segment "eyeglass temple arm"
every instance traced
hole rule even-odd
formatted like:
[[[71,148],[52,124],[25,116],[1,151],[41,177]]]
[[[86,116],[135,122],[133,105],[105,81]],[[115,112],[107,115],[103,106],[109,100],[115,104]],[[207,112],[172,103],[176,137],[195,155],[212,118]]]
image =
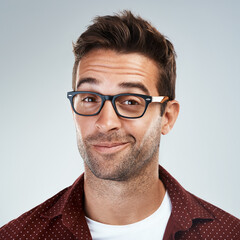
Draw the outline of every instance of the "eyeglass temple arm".
[[[151,103],[152,102],[158,102],[162,103],[170,99],[169,98],[168,96],[153,96],[152,99]]]

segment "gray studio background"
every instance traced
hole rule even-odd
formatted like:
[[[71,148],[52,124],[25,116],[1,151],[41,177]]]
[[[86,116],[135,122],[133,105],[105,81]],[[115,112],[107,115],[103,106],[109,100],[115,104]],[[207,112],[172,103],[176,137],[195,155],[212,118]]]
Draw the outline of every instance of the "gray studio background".
[[[240,152],[240,110],[239,106],[240,72],[239,60],[240,52],[239,1],[208,0],[200,1],[151,1],[114,1],[110,0],[66,1],[0,0],[0,149],[0,226],[44,201],[72,183],[83,171],[83,165],[77,149],[70,105],[66,97],[66,92],[71,90],[71,73],[74,58],[71,45],[90,22],[95,15],[105,15],[125,9],[129,9],[147,19],[172,41],[175,46],[177,54],[177,83],[176,96],[182,106],[178,121],[170,134],[162,137],[160,163],[188,190],[200,197],[220,207],[240,218],[239,166]]]

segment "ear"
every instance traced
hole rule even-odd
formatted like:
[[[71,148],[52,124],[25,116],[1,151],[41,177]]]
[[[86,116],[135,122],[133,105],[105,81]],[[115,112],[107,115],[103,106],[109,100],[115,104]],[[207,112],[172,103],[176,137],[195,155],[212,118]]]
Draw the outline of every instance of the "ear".
[[[161,131],[162,135],[166,135],[173,127],[177,118],[179,113],[180,107],[179,103],[175,100],[173,100],[168,102],[164,113],[162,117],[161,126]]]

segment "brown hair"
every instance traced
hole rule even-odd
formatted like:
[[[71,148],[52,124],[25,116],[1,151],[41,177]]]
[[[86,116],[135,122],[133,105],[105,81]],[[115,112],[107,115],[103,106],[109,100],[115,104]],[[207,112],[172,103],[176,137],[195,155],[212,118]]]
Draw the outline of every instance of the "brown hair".
[[[117,51],[121,53],[139,53],[144,55],[155,61],[158,65],[160,75],[157,84],[159,95],[168,96],[170,100],[175,99],[176,66],[175,58],[176,56],[172,43],[147,21],[138,16],[134,16],[130,11],[124,11],[119,14],[111,16],[99,16],[94,19],[92,24],[87,29],[77,40],[73,45],[73,50],[75,58],[74,68],[73,66],[72,86],[75,91],[76,75],[79,62],[84,55],[94,49],[108,49]]]

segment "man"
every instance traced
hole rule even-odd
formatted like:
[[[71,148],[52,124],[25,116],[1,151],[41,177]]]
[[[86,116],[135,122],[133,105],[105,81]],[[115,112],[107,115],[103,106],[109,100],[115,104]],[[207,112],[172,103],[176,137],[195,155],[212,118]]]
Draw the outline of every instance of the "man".
[[[176,77],[175,52],[172,44],[150,24],[141,18],[133,16],[130,12],[126,11],[119,15],[99,17],[95,19],[94,23],[82,34],[74,45],[75,62],[73,70],[73,91],[67,94],[70,101],[76,128],[78,148],[84,161],[85,173],[78,178],[73,185],[63,190],[50,199],[2,227],[0,231],[0,239],[133,239],[240,239],[240,223],[238,219],[184,190],[174,178],[158,164],[160,138],[171,130],[177,118],[179,110],[179,103],[175,100],[175,81]]]

